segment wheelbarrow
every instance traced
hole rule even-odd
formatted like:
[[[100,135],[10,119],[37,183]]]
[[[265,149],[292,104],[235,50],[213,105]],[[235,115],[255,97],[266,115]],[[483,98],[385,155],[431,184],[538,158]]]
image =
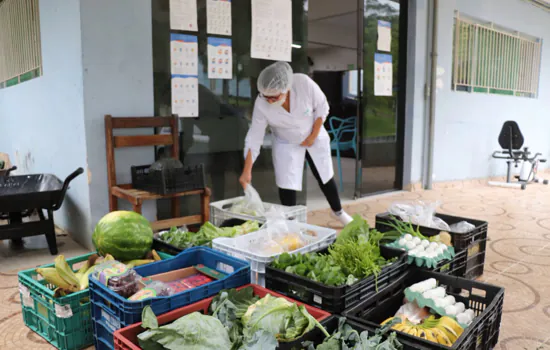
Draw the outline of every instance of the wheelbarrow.
[[[0,218],[8,221],[7,225],[0,225],[0,240],[10,239],[16,242],[22,242],[22,238],[44,234],[51,254],[57,254],[57,248],[53,212],[61,207],[67,190],[71,181],[84,172],[82,168],[78,168],[66,178],[63,182],[53,174],[41,174],[10,176],[0,176]],[[31,216],[34,212],[38,212],[39,220],[27,222],[21,220],[26,216]],[[47,217],[43,214],[45,210]]]

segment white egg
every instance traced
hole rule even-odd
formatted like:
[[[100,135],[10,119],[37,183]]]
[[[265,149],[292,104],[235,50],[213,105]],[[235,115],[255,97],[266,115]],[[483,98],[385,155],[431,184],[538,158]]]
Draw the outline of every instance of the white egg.
[[[456,311],[457,314],[464,312],[465,308],[465,305],[461,302],[459,302],[455,304],[456,309],[457,313]]]
[[[447,303],[447,305],[454,305],[456,301],[454,296],[450,295],[449,295],[445,297],[445,299]]]
[[[435,306],[438,307],[443,307],[443,308],[447,306],[445,303],[445,298],[437,298],[435,299],[434,300]]]
[[[433,297],[433,293],[434,289],[429,289],[431,290],[427,290],[422,293],[422,296],[427,299],[431,299]]]
[[[436,280],[433,278],[431,278],[414,284],[410,287],[411,291],[417,292],[421,292],[422,293],[428,290],[430,290],[436,287]]]
[[[410,250],[414,249],[417,246],[413,243],[415,242],[408,241],[406,244],[406,248]]]
[[[430,248],[431,246],[434,250],[440,245],[436,242],[432,242],[431,244],[430,242]]]
[[[411,241],[413,238],[411,234],[405,234],[404,239],[408,241]]]
[[[398,242],[399,246],[404,247],[406,245],[407,241],[403,238],[400,238]]]
[[[469,324],[467,323],[472,321],[471,320],[467,313],[461,313],[456,316],[457,321],[462,324]]]
[[[416,249],[420,252],[424,252],[425,250],[423,246],[422,245],[418,245],[414,248]]]
[[[421,239],[419,237],[415,237],[411,240],[416,244],[414,245],[419,245],[421,243]]]
[[[473,309],[468,309],[463,312],[467,314],[468,314],[472,320],[475,316],[475,314]]]
[[[440,247],[445,250],[448,249],[448,246],[443,243],[439,243],[439,247]]]
[[[454,305],[450,305],[446,307],[445,308],[445,313],[450,316],[455,316],[457,314],[457,310],[455,306]]]
[[[436,256],[442,255],[443,254],[443,250],[440,248],[436,248],[434,252],[435,252]]]
[[[421,244],[424,248],[429,246],[430,244],[431,243],[427,240],[423,240],[422,239]]]
[[[427,253],[428,252],[433,252],[434,251],[433,247],[429,246],[425,249]]]
[[[434,297],[441,298],[445,297],[446,296],[446,292],[445,288],[441,287],[436,287],[438,288],[433,289],[433,293]]]

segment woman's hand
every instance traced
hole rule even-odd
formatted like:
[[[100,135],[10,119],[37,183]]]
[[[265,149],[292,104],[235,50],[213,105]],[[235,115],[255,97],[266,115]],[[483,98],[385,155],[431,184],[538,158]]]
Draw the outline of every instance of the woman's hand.
[[[315,143],[316,137],[315,135],[309,135],[301,144],[301,146],[306,147],[310,147]]]
[[[239,181],[244,190],[247,186],[250,182],[251,183],[252,176],[250,171],[244,170],[243,171],[239,179]]]

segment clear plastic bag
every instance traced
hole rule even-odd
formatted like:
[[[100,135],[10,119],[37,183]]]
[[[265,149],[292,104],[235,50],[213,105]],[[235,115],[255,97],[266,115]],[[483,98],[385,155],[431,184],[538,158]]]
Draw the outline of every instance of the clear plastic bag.
[[[135,271],[119,261],[114,260],[112,261],[107,261],[97,266],[93,273],[93,277],[97,279],[101,283],[116,293],[126,298],[127,298],[139,291],[142,278]]]
[[[463,233],[461,234],[467,233],[475,229],[475,225],[472,224],[466,221],[462,221],[457,223],[450,225],[450,231],[454,233]]]
[[[272,243],[275,243],[282,248],[283,252],[290,252],[298,249],[306,245],[307,241],[297,226],[293,222],[286,219],[285,214],[281,209],[272,208],[265,214],[266,218],[266,224],[265,224],[267,235],[265,244],[270,247],[276,246]]]
[[[430,313],[426,308],[420,308],[416,302],[407,302],[399,308],[395,315],[397,317],[404,316],[408,320],[414,324],[420,324],[425,318],[429,317]]]
[[[237,213],[255,216],[265,216],[265,209],[262,201],[258,193],[251,184],[248,184],[244,191],[245,195],[243,200],[233,205],[230,210],[235,213]]]
[[[158,281],[153,281],[146,285],[140,290],[136,293],[127,299],[134,301],[138,301],[162,296],[169,296],[175,293],[173,290],[168,284]]]
[[[421,201],[415,201],[413,202],[396,202],[391,205],[389,209],[389,213],[401,219],[406,222],[410,222],[415,225],[419,225],[433,228],[448,232],[450,229],[449,225],[441,219],[435,216],[436,210],[439,205],[439,202],[425,203]]]

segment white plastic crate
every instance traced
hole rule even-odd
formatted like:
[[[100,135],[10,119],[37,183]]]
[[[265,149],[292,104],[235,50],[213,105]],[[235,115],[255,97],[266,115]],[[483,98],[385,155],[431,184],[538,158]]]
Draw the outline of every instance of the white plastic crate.
[[[254,254],[247,249],[250,245],[264,240],[268,232],[265,228],[261,230],[234,238],[227,238],[223,237],[217,238],[212,241],[212,245],[213,249],[221,251],[229,255],[249,262],[251,267],[251,283],[255,283],[264,286],[265,282],[265,266],[277,258],[281,254],[267,255]],[[293,221],[285,221],[292,232],[301,232],[308,241],[305,246],[288,253],[303,253],[319,251],[326,248],[336,240],[336,231],[332,229]],[[308,233],[313,231],[315,235]]]
[[[247,221],[250,220],[255,220],[261,223],[265,223],[265,217],[260,217],[236,213],[231,212],[231,207],[245,198],[242,196],[234,198],[210,203],[210,219],[213,224],[217,226],[222,225],[224,221],[235,218]],[[297,206],[289,207],[278,204],[264,203],[263,204],[266,211],[273,209],[284,212],[287,219],[305,223],[307,222],[307,206]]]

